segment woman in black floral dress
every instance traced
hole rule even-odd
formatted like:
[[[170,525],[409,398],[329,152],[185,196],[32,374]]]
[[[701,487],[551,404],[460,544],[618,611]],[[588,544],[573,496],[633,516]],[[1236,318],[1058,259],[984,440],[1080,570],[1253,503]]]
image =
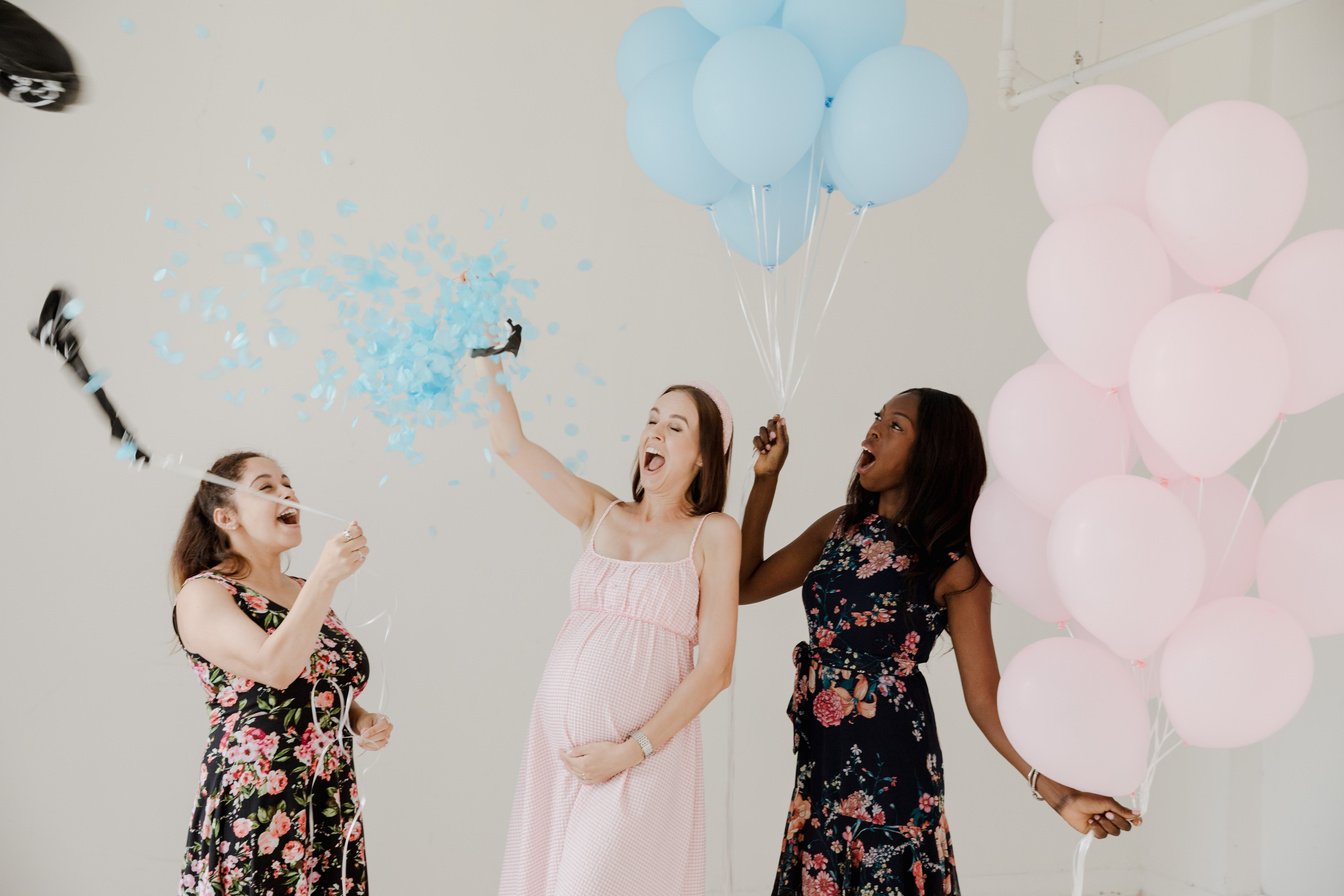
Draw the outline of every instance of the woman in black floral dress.
[[[960,398],[934,389],[913,389],[888,400],[867,430],[845,505],[822,516],[791,544],[763,560],[764,529],[789,442],[785,422],[774,417],[756,438],[755,482],[744,514],[740,601],[749,604],[801,587],[810,638],[793,649],[798,674],[789,708],[798,767],[774,889],[775,896],[950,896],[960,893],[944,808],[943,762],[927,686],[919,670],[944,629],[951,635],[969,711],[989,741],[1026,778],[1031,770],[1004,736],[995,705],[999,676],[990,629],[990,585],[977,567],[969,542],[970,515],[986,476],[986,460],[976,419]],[[1109,797],[1075,791],[1039,775],[1036,791],[1078,831],[1113,836],[1140,822],[1136,815]]]
[[[393,726],[383,717],[365,710],[354,700],[368,681],[367,655],[329,607],[337,585],[361,567],[369,548],[357,523],[331,538],[307,582],[283,574],[279,555],[301,543],[299,512],[260,495],[296,502],[288,478],[271,459],[248,452],[221,457],[209,472],[262,493],[257,495],[202,481],[180,531],[170,567],[178,590],[173,613],[174,628],[208,696],[210,729],[179,887],[179,894],[365,896],[368,892],[361,806],[354,775],[353,746],[377,750],[386,744]]]

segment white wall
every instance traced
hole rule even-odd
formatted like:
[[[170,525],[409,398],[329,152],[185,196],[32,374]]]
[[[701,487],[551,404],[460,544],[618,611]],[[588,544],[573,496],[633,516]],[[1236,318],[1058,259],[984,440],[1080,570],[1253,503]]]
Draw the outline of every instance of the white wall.
[[[695,375],[720,384],[744,427],[774,411],[749,347],[721,254],[702,212],[659,193],[630,161],[611,61],[623,27],[652,3],[357,3],[346,0],[196,4],[31,1],[27,8],[71,43],[88,78],[88,104],[58,117],[0,104],[0,262],[6,275],[0,341],[5,404],[3,535],[11,568],[0,629],[0,678],[9,684],[6,723],[0,727],[0,889],[10,894],[165,892],[174,884],[205,730],[200,691],[182,657],[171,653],[163,565],[192,484],[171,475],[117,466],[89,403],[22,333],[53,280],[71,281],[89,306],[83,321],[90,363],[114,372],[107,388],[147,445],[202,463],[243,445],[275,453],[311,504],[359,517],[372,536],[376,558],[337,604],[356,623],[398,602],[392,634],[367,626],[359,634],[385,671],[397,741],[366,777],[372,874],[379,893],[493,891],[524,730],[537,679],[562,618],[577,538],[503,469],[497,477],[482,459],[483,434],[464,424],[422,434],[423,466],[383,453],[384,428],[328,413],[300,424],[288,395],[311,385],[314,353],[340,344],[329,307],[314,298],[291,300],[282,317],[303,339],[246,379],[196,380],[220,346],[222,328],[179,316],[149,277],[177,249],[192,255],[178,285],[241,287],[241,271],[218,260],[244,238],[219,212],[235,190],[254,208],[263,197],[282,228],[342,232],[354,246],[391,239],[435,211],[464,248],[483,251],[504,235],[520,273],[542,281],[531,319],[560,322],[558,335],[533,342],[519,403],[536,411],[533,435],[566,456],[587,449],[586,475],[620,491],[641,410],[665,383]],[[993,103],[999,3],[911,3],[907,41],[934,48],[955,64],[971,94],[971,130],[957,164],[927,192],[869,214],[790,418],[795,442],[768,539],[777,545],[840,500],[855,441],[872,407],[905,386],[931,384],[963,394],[983,420],[999,384],[1042,351],[1023,301],[1026,259],[1048,220],[1029,181],[1031,143],[1049,100],[1006,114]],[[1306,896],[1339,892],[1344,782],[1334,745],[1343,732],[1344,642],[1317,640],[1317,684],[1300,717],[1264,745],[1233,753],[1181,750],[1162,767],[1147,826],[1138,835],[1096,845],[1088,861],[1089,893],[1248,893]],[[1312,168],[1311,196],[1296,234],[1344,225],[1344,3],[1311,0],[1273,19],[1149,62],[1114,79],[1146,91],[1173,118],[1214,99],[1256,98],[1288,116],[1304,139]],[[929,666],[948,770],[950,814],[967,896],[1065,892],[1073,833],[1037,802],[981,738],[962,707],[952,654]],[[768,892],[793,771],[786,718],[791,646],[805,631],[793,597],[743,610],[736,688],[735,882],[740,893]],[[1344,407],[1338,399],[1287,424],[1257,492],[1267,515],[1306,484],[1339,476]],[[1022,62],[1048,78],[1066,69],[1076,42],[1092,57],[1099,4],[1052,0],[1020,3]],[[1225,12],[1238,3],[1105,4],[1102,54],[1109,55]],[[711,890],[721,882],[727,705],[722,699],[705,713]],[[1048,632],[1006,602],[994,608],[1000,662]],[[156,359],[146,340],[164,328],[189,360],[175,369]],[[293,569],[305,572],[327,526],[313,519]],[[213,224],[182,236],[160,226],[162,217]],[[602,373],[606,387],[578,377],[576,362]],[[360,203],[354,218],[334,216],[341,197]],[[507,212],[488,233],[481,209]],[[241,408],[217,396],[245,386]],[[1263,446],[1236,470],[1249,479]],[[256,134],[268,123],[279,133],[268,146]],[[133,37],[118,30],[121,15],[137,21]],[[560,220],[551,232],[537,225],[543,211]],[[267,316],[247,311],[255,339]]]

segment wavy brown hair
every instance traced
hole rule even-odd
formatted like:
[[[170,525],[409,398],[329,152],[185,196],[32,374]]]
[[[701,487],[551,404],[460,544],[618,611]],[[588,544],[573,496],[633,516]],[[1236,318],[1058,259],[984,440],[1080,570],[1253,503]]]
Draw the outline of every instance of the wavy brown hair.
[[[909,572],[910,578],[927,584],[927,594],[932,598],[934,586],[953,562],[948,553],[955,552],[969,556],[976,572],[971,588],[984,576],[976,561],[970,539],[970,517],[987,476],[987,462],[981,433],[974,414],[959,396],[930,388],[915,388],[901,392],[918,396],[916,432],[905,471],[905,503],[897,515],[918,548],[918,559]],[[842,523],[846,529],[878,511],[879,494],[861,487],[856,470],[849,485]]]
[[[686,497],[691,504],[695,516],[722,511],[727,495],[732,442],[724,451],[724,425],[718,406],[708,394],[695,386],[676,384],[666,388],[662,395],[672,392],[683,392],[692,398],[697,410],[699,434],[699,447],[702,465],[687,490]],[[644,489],[641,483],[641,458],[636,457],[632,480],[632,490],[635,503],[641,502],[644,495]]]
[[[202,572],[213,569],[231,577],[245,577],[251,570],[245,558],[230,549],[226,535],[213,521],[214,511],[219,508],[234,508],[234,489],[202,480],[184,517],[170,560],[170,581],[174,595],[180,591],[186,580]],[[255,452],[244,451],[223,456],[214,462],[208,472],[231,481],[238,481],[248,459],[266,456]]]

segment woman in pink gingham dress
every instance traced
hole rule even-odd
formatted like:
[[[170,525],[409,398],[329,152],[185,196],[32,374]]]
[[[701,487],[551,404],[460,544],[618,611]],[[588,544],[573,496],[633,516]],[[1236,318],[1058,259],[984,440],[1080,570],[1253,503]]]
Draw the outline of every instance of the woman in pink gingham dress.
[[[735,639],[740,535],[735,521],[719,512],[726,496],[732,421],[725,402],[709,384],[671,386],[657,400],[640,437],[633,502],[620,502],[611,493],[570,473],[559,461],[524,437],[511,394],[495,381],[496,356],[476,361],[500,407],[489,419],[493,447],[548,503],[580,529],[585,547],[570,578],[571,612],[554,645],[537,694],[514,800],[499,892],[503,896],[701,896],[704,892],[704,797],[699,712],[729,683]]]

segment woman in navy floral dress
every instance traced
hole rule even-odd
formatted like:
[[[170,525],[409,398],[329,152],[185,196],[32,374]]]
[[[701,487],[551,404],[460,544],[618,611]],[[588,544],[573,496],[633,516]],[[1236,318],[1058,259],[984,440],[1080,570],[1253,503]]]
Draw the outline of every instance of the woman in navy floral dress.
[[[863,441],[845,505],[823,515],[789,546],[763,559],[764,529],[789,442],[785,422],[774,417],[757,435],[756,479],[744,515],[740,602],[754,603],[801,587],[810,640],[795,646],[796,683],[788,711],[793,722],[797,772],[773,893],[777,896],[953,896],[960,893],[945,811],[942,757],[929,693],[920,669],[945,629],[952,637],[968,709],[987,739],[1025,778],[1031,771],[1005,737],[995,708],[999,674],[990,629],[990,585],[977,567],[969,542],[970,516],[988,467],[976,419],[959,397],[931,389],[912,389],[893,398],[876,413]],[[1077,830],[1114,836],[1140,822],[1136,815],[1109,797],[1078,792],[1039,775],[1036,791]]]
[[[180,896],[280,896],[366,896],[368,889],[362,815],[353,766],[353,746],[377,750],[387,743],[392,723],[354,701],[369,679],[368,656],[329,607],[337,584],[360,568],[369,549],[357,523],[329,539],[308,581],[286,576],[279,556],[302,541],[298,511],[259,496],[203,481],[188,511],[175,547],[170,570],[178,591],[173,614],[174,628],[207,694],[210,727],[179,885]],[[250,452],[221,457],[210,472],[265,494],[296,502],[289,480],[272,460]]]

